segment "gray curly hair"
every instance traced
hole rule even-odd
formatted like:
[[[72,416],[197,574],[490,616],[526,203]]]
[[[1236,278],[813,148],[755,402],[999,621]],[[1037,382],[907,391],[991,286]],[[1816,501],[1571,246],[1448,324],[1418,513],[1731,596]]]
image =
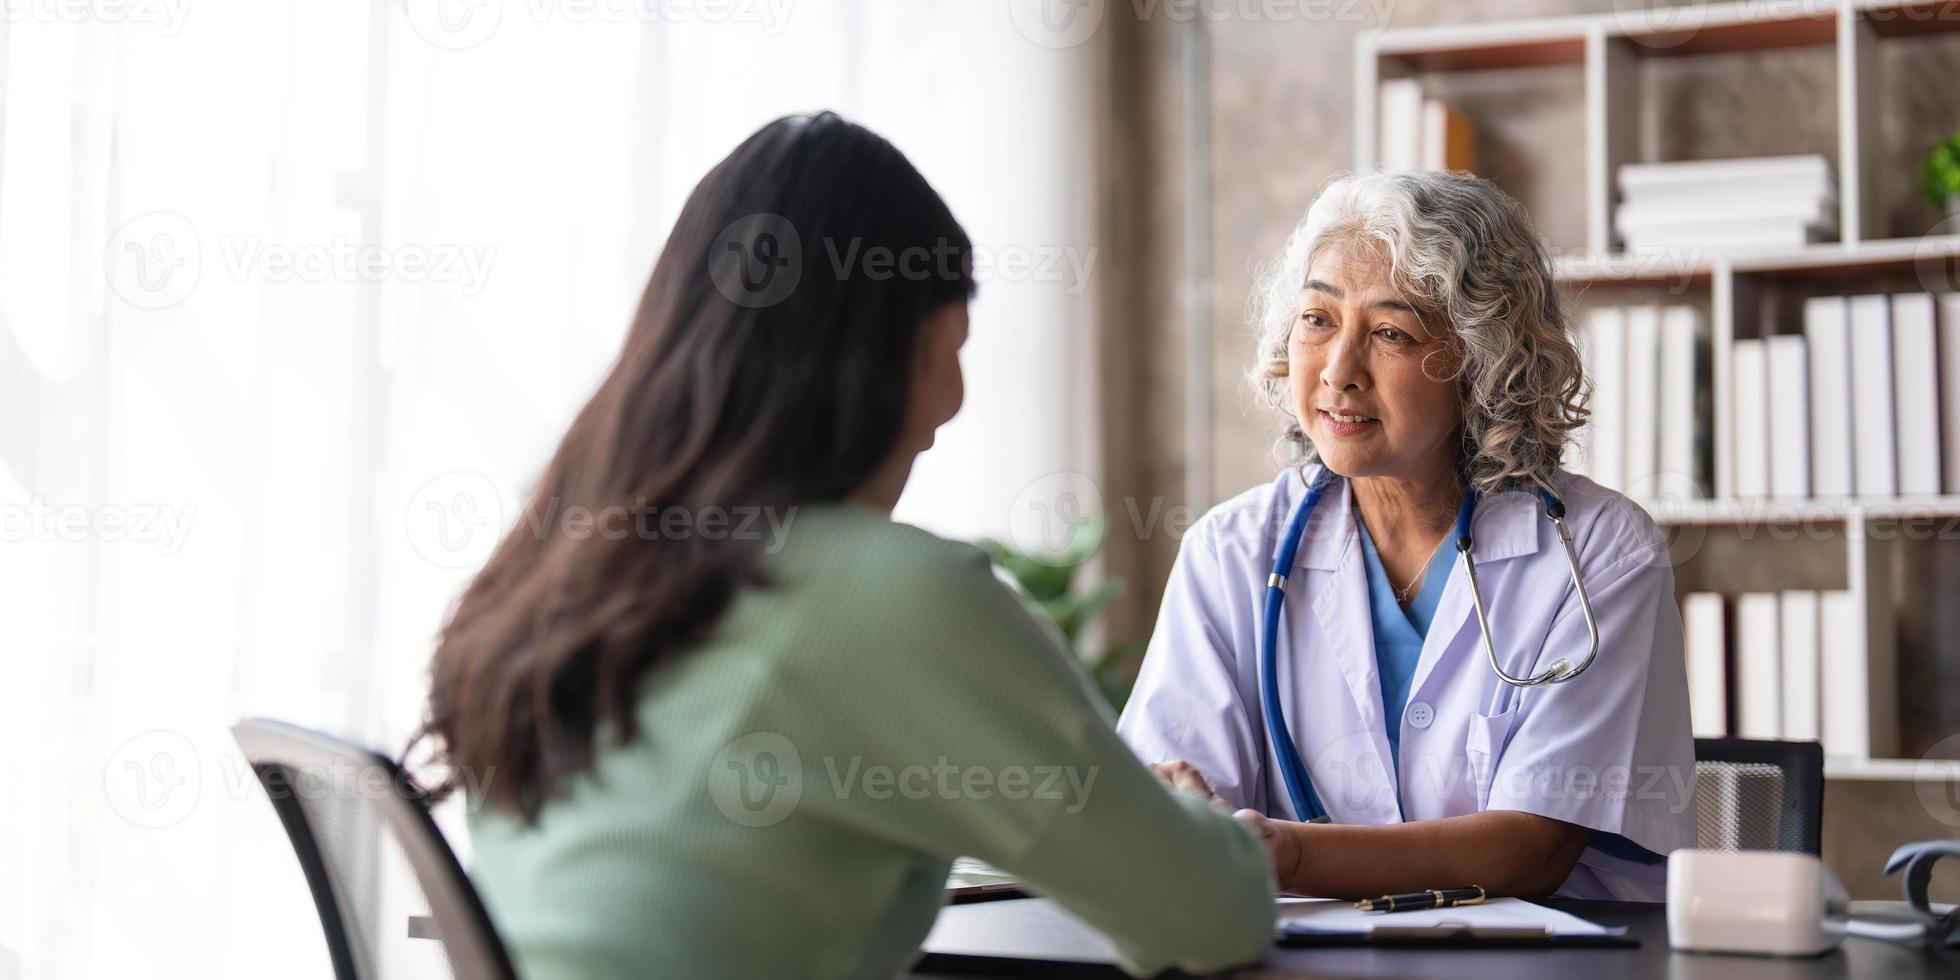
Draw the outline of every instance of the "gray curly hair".
[[[1586,422],[1589,389],[1552,274],[1549,258],[1521,204],[1489,182],[1466,174],[1413,171],[1380,171],[1336,176],[1312,204],[1279,255],[1261,270],[1253,299],[1253,318],[1258,327],[1258,353],[1248,377],[1261,402],[1287,418],[1275,452],[1288,466],[1318,459],[1288,403],[1288,345],[1306,272],[1320,250],[1333,242],[1373,244],[1390,264],[1390,280],[1430,324],[1447,323],[1459,365],[1456,375],[1464,419],[1456,463],[1465,486],[1490,494],[1531,484],[1549,489],[1570,433]]]

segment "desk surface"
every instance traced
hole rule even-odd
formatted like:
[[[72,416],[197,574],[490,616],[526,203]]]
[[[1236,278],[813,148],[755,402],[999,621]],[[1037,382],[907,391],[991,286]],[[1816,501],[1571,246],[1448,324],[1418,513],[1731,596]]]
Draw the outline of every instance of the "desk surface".
[[[1626,925],[1640,944],[1637,948],[1542,950],[1400,950],[1364,948],[1274,948],[1266,963],[1241,975],[1283,976],[1412,977],[1445,980],[1514,980],[1521,977],[1582,977],[1588,980],[1665,977],[1675,980],[1818,980],[1842,977],[1931,978],[1960,976],[1960,952],[1925,953],[1909,947],[1848,937],[1839,949],[1817,958],[1780,959],[1673,952],[1668,948],[1664,910],[1661,905],[1552,899],[1543,903],[1608,925]],[[947,907],[941,912],[912,976],[1081,977],[1123,977],[1111,962],[1108,941],[1056,905],[1043,899],[1019,899]]]

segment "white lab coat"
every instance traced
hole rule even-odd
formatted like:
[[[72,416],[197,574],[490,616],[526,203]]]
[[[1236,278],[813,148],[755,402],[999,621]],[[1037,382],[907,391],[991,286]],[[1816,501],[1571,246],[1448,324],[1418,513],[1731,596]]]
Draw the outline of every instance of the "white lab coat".
[[[1347,481],[1336,478],[1315,509],[1298,551],[1281,620],[1277,675],[1285,717],[1318,794],[1334,822],[1355,824],[1438,818],[1491,810],[1528,811],[1627,838],[1658,855],[1695,843],[1694,765],[1680,622],[1667,550],[1652,520],[1630,501],[1583,478],[1562,473],[1554,483],[1563,500],[1600,632],[1599,657],[1584,674],[1566,683],[1523,689],[1499,681],[1489,668],[1462,565],[1455,564],[1421,651],[1401,721],[1399,773],[1390,765],[1365,572]],[[1293,818],[1261,711],[1257,644],[1272,557],[1306,485],[1300,470],[1290,470],[1210,511],[1183,539],[1147,654],[1118,730],[1145,763],[1186,760],[1232,805]],[[1535,673],[1562,656],[1577,664],[1589,642],[1565,555],[1536,493],[1514,492],[1482,498],[1473,517],[1474,558],[1499,657],[1514,677]],[[1665,864],[1644,864],[1589,846],[1558,895],[1660,902],[1665,896]]]

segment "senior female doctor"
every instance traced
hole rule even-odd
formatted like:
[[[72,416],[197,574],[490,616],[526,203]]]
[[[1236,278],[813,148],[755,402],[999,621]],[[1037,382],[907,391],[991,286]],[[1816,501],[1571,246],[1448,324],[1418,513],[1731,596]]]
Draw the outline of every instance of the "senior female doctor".
[[[1184,539],[1121,731],[1138,756],[1175,782],[1211,793],[1266,835],[1285,891],[1350,898],[1474,884],[1497,894],[1662,900],[1667,852],[1694,843],[1693,762],[1680,622],[1666,550],[1649,516],[1622,496],[1558,468],[1570,436],[1586,417],[1581,366],[1542,246],[1521,206],[1489,183],[1469,175],[1402,172],[1350,175],[1327,186],[1262,279],[1255,386],[1288,420],[1282,444],[1296,464],[1206,514]]]

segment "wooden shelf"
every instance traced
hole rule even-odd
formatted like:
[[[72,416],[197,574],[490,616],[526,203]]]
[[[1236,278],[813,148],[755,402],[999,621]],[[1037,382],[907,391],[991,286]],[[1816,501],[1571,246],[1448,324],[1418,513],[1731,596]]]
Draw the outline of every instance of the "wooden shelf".
[[[1639,501],[1676,539],[1706,528],[1722,545],[1699,560],[1714,562],[1784,534],[1751,535],[1747,528],[1820,526],[1835,543],[1819,552],[1833,565],[1827,578],[1852,595],[1860,644],[1837,655],[1863,658],[1870,718],[1896,719],[1899,675],[1894,569],[1913,536],[1883,533],[1885,522],[1926,518],[1960,523],[1960,495],[1808,500],[1746,499],[1736,497],[1732,355],[1736,339],[1795,330],[1791,318],[1806,297],[1827,293],[1893,291],[1960,292],[1960,225],[1940,223],[1922,237],[1892,238],[1888,202],[1917,161],[1903,161],[1882,139],[1879,110],[1917,80],[1884,76],[1880,69],[1884,39],[1960,31],[1960,7],[1951,0],[1790,0],[1772,5],[1746,0],[1678,8],[1623,7],[1602,14],[1384,31],[1359,38],[1355,61],[1354,157],[1359,170],[1375,166],[1379,81],[1412,77],[1444,97],[1457,85],[1473,91],[1482,81],[1452,81],[1448,73],[1560,66],[1560,86],[1577,65],[1584,122],[1582,194],[1584,234],[1571,250],[1552,259],[1553,275],[1567,295],[1608,288],[1646,291],[1602,301],[1685,303],[1707,312],[1709,332],[1711,500]],[[1658,159],[1642,117],[1666,107],[1647,103],[1654,59],[1806,48],[1827,48],[1835,78],[1835,134],[1829,145],[1807,146],[1836,166],[1839,241],[1745,253],[1697,249],[1627,254],[1615,225],[1620,167]],[[1960,761],[1838,757],[1826,761],[1833,779],[1960,781]],[[1817,587],[1818,574],[1771,567],[1750,581],[1755,588]],[[1734,592],[1726,565],[1698,568],[1705,587]],[[1886,756],[1901,750],[1880,724],[1863,750]],[[1554,185],[1531,184],[1530,191],[1564,193],[1575,175],[1561,170]]]

